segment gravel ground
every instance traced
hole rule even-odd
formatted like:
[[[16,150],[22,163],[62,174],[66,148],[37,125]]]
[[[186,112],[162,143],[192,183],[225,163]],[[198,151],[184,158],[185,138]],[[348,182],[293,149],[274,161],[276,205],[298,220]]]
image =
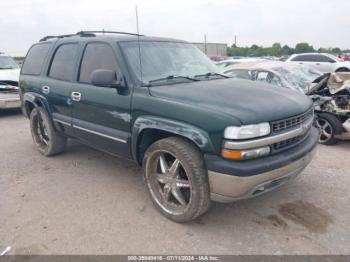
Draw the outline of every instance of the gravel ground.
[[[310,165],[299,177],[280,188],[257,198],[229,204],[220,204],[214,203],[208,213],[195,222],[184,224],[176,224],[163,217],[153,207],[143,183],[141,170],[132,162],[110,156],[70,140],[67,152],[58,156],[46,158],[39,154],[32,142],[28,121],[18,111],[0,112],[1,157],[0,162],[0,252],[8,246],[12,247],[10,254],[220,254],[350,254],[350,196],[349,192],[350,178],[350,142],[342,142],[335,146],[318,146],[316,157]]]

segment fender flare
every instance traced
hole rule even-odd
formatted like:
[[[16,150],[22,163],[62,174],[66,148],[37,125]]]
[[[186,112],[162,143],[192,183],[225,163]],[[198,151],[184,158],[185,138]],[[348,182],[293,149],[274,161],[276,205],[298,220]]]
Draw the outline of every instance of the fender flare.
[[[24,115],[28,118],[29,118],[29,112],[27,111],[26,104],[28,102],[32,104],[36,107],[40,107],[41,104],[49,115],[51,120],[51,112],[49,109],[49,107],[47,99],[43,96],[39,94],[32,92],[28,92],[23,95],[23,104],[22,106]]]
[[[157,130],[164,131],[187,138],[198,146],[202,151],[206,152],[210,152],[214,151],[214,148],[210,138],[207,132],[202,129],[192,125],[178,121],[154,116],[139,116],[135,121],[133,125],[132,132],[132,155],[134,159],[137,159],[137,147],[139,138],[141,133],[146,129],[152,129]]]

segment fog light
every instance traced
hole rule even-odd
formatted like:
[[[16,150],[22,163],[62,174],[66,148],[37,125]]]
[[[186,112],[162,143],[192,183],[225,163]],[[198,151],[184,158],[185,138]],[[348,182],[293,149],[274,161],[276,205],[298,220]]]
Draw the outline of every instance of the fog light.
[[[226,149],[222,149],[221,154],[224,158],[235,160],[243,160],[252,159],[265,156],[269,154],[270,152],[270,147],[261,147],[263,148],[259,148],[248,150],[244,150],[238,151]]]

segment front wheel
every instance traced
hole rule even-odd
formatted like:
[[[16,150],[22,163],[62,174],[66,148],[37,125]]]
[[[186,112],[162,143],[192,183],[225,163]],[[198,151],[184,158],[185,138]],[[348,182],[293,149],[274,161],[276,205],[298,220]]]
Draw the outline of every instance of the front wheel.
[[[145,154],[143,162],[146,183],[152,200],[155,206],[163,215],[176,222],[187,222],[193,220],[207,211],[210,205],[210,198],[208,176],[202,155],[198,149],[188,141],[178,137],[172,137],[160,140],[151,145]]]
[[[316,125],[319,129],[320,130],[319,141],[320,144],[331,145],[337,143],[337,139],[336,139],[335,135],[341,133],[342,131],[341,122],[334,116],[330,114],[326,113],[319,113],[316,120]]]

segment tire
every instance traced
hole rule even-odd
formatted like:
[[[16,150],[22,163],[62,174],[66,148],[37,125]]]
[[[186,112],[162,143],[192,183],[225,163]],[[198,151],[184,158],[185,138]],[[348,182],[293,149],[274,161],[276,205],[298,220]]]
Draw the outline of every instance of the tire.
[[[51,121],[48,115],[44,109],[39,107],[36,107],[31,111],[30,116],[30,128],[33,140],[39,151],[39,152],[45,156],[52,156],[60,153],[65,151],[66,143],[67,139],[63,134],[59,133],[55,130]]]
[[[338,140],[335,137],[336,134],[338,134],[342,133],[342,125],[338,118],[331,114],[327,113],[321,113],[317,115],[316,124],[320,131],[319,142],[321,144],[328,145],[332,145],[336,144]]]
[[[171,220],[178,223],[187,222],[193,220],[205,213],[210,208],[210,193],[208,175],[201,152],[192,144],[186,140],[179,137],[171,137],[157,141],[148,148],[143,159],[143,164],[145,180],[147,186],[153,203],[159,212]]]
[[[335,71],[336,72],[350,72],[350,70],[346,68],[340,68]]]

